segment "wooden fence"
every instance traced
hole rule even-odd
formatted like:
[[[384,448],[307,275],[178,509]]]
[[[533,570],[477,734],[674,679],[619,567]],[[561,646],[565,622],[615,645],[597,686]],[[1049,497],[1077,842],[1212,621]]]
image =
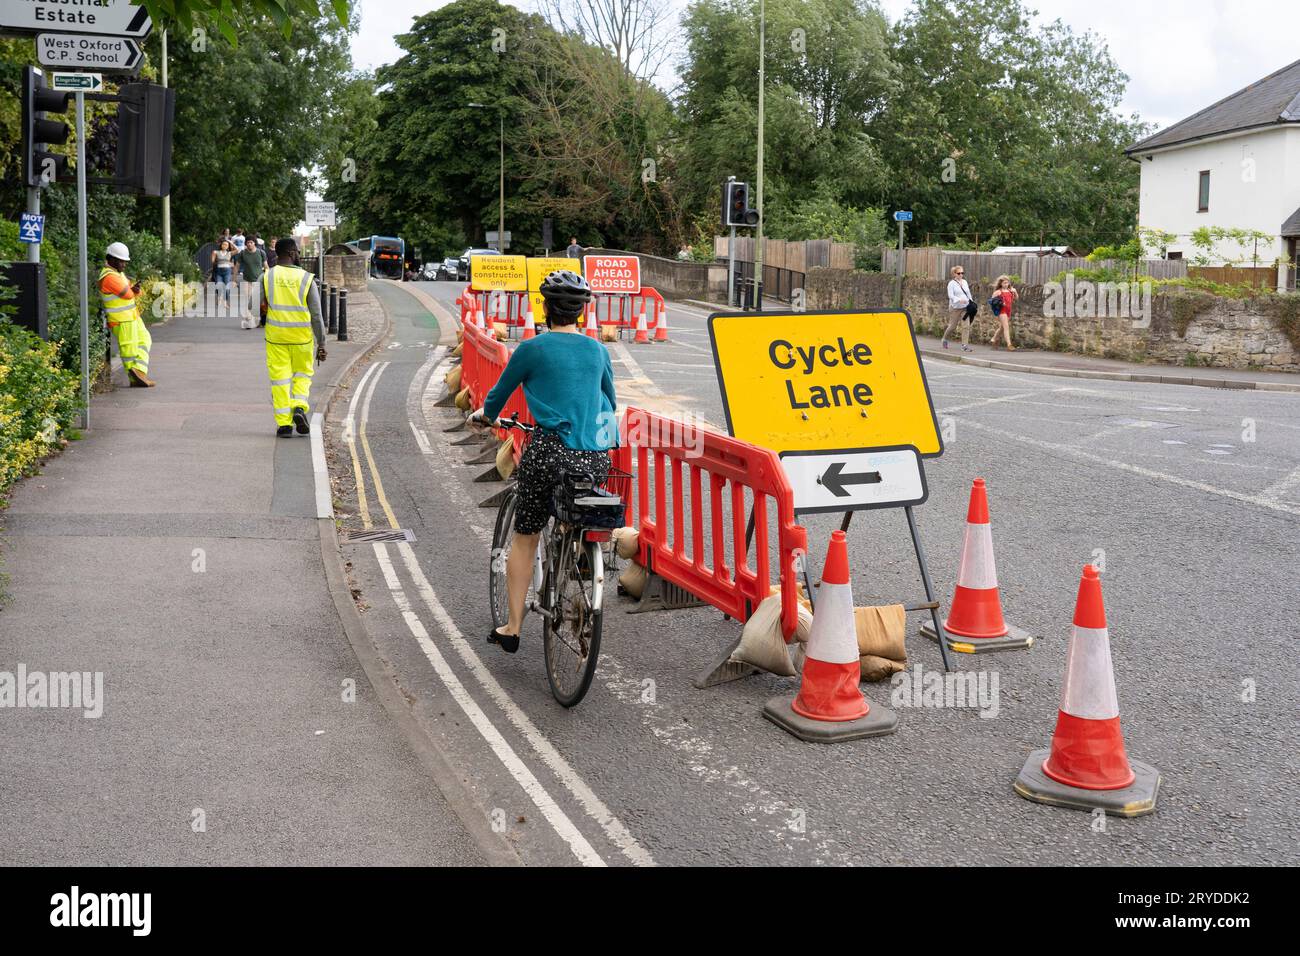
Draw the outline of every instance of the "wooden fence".
[[[854,265],[854,244],[825,240],[789,241],[764,239],[764,266],[803,273],[814,267],[827,267],[839,269],[852,269]],[[754,241],[752,237],[736,237],[735,259],[739,262],[754,262]],[[725,260],[729,257],[729,236],[715,236],[714,245],[716,259]]]
[[[1055,279],[1062,271],[1121,266],[1115,261],[1093,262],[1083,258],[1058,256],[1013,255],[945,250],[937,247],[916,247],[905,249],[904,273],[911,276],[947,280],[951,267],[959,265],[964,267],[968,281],[990,282],[1002,275],[1014,276],[1020,285],[1039,286]],[[1178,260],[1148,259],[1141,262],[1139,274],[1156,278],[1182,278],[1188,274],[1187,262]],[[897,267],[897,250],[882,246],[882,272],[893,273]]]
[[[1213,282],[1234,285],[1248,285],[1255,289],[1273,289],[1277,287],[1279,273],[1276,267],[1234,267],[1230,266],[1212,267],[1202,267],[1192,266],[1187,270],[1189,276],[1208,280]]]

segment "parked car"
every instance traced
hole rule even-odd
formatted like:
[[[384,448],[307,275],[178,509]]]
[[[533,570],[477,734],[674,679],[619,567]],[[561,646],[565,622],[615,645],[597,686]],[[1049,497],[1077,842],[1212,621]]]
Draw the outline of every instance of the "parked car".
[[[439,265],[439,278],[448,281],[458,281],[464,278],[460,272],[460,261],[458,257],[450,256],[444,259]]]
[[[421,281],[434,281],[440,278],[441,263],[429,262],[424,264],[420,274]]]
[[[466,250],[459,258],[458,262],[459,268],[459,278],[467,281],[470,277],[470,257],[480,255],[500,255],[501,253],[495,249],[471,248]]]

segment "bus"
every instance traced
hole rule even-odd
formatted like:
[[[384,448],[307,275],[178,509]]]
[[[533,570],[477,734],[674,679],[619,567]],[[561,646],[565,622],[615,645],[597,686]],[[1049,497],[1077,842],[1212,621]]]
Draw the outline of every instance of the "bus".
[[[370,276],[401,280],[404,276],[406,257],[404,240],[400,238],[375,235],[344,243],[367,257],[367,271]]]

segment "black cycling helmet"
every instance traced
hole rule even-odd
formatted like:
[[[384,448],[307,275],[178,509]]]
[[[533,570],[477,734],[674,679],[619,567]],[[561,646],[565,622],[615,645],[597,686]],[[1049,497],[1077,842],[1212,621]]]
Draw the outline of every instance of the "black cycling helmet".
[[[560,319],[575,319],[580,316],[592,297],[591,289],[584,277],[569,270],[558,270],[549,274],[542,283],[539,290],[547,305],[547,316]]]

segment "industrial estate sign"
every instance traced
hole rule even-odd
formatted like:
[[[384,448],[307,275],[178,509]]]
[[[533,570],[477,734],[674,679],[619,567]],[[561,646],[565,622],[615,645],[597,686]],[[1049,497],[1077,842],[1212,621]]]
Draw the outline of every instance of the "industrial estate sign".
[[[797,512],[839,511],[918,504],[927,496],[921,458],[941,455],[943,446],[910,318],[905,312],[713,314],[708,320],[728,428],[733,436],[779,453],[795,493]]]
[[[39,35],[36,39],[37,60],[40,64],[52,68],[97,70],[108,72],[133,72],[140,67],[143,57],[141,45],[132,38],[53,33]]]
[[[128,0],[0,0],[0,32],[25,33],[44,33],[52,31],[81,34],[91,34],[142,39],[151,33],[152,23],[146,11]]]

